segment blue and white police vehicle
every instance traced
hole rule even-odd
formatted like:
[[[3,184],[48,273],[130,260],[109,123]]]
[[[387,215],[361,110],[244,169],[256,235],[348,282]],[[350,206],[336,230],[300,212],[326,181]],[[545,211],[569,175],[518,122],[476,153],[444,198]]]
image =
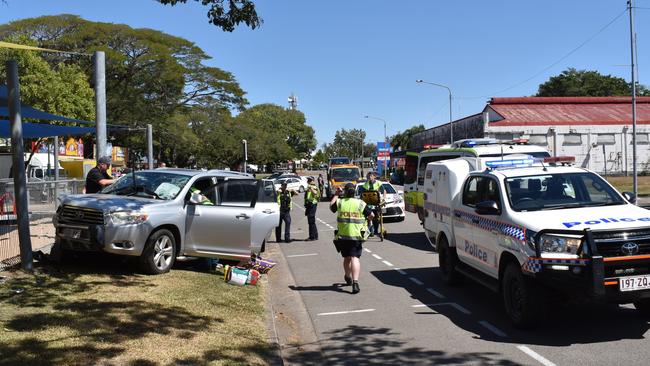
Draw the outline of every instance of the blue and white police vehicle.
[[[650,315],[650,211],[636,206],[634,194],[627,192],[621,194],[596,173],[570,164],[574,159],[567,157],[551,157],[540,159],[527,155],[511,155],[483,160],[464,158],[428,163],[425,174],[425,233],[439,254],[439,262],[444,281],[449,285],[457,284],[465,278],[471,278],[501,293],[506,312],[516,327],[528,327],[540,322],[548,308],[546,301],[551,297],[570,300],[634,303],[636,309],[644,315]]]

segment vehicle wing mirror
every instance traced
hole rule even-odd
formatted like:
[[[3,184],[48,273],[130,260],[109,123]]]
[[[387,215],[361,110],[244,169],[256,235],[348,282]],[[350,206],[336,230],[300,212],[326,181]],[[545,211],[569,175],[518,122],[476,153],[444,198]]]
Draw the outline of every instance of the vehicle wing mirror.
[[[484,201],[477,204],[476,207],[475,212],[480,215],[496,215],[500,214],[500,210],[497,203],[494,201],[490,200],[488,201]]]
[[[398,190],[397,193],[402,196],[404,195],[404,191],[402,190]]]
[[[629,202],[633,204],[636,203],[636,195],[632,192],[623,192],[622,194],[625,199]]]

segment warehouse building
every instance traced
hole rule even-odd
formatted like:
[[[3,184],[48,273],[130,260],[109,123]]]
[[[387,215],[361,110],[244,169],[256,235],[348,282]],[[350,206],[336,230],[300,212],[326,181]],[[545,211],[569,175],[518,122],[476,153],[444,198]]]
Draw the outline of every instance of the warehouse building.
[[[632,149],[632,114],[631,97],[515,97],[513,98],[492,98],[481,113],[462,118],[453,122],[454,140],[485,137],[506,140],[518,138],[528,139],[530,144],[545,146],[553,156],[575,156],[577,165],[602,173],[615,174],[625,174],[632,171],[633,154]],[[650,172],[650,97],[637,97],[637,168],[639,172]],[[411,146],[422,149],[426,145],[436,145],[449,143],[451,124],[447,123],[421,132],[412,137]]]

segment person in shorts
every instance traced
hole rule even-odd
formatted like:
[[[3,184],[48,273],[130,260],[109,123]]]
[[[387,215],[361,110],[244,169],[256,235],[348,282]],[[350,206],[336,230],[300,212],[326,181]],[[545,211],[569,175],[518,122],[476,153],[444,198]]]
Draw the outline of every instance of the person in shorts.
[[[358,283],[361,267],[360,262],[360,258],[362,251],[362,244],[366,237],[366,219],[371,220],[374,216],[371,209],[362,200],[355,198],[355,185],[351,183],[347,183],[342,191],[338,188],[330,203],[330,210],[337,214],[337,229],[335,233],[335,237],[334,244],[343,257],[344,279],[347,285],[352,285],[352,293],[356,294],[360,292],[360,288]],[[343,193],[343,198],[339,198],[340,193]]]

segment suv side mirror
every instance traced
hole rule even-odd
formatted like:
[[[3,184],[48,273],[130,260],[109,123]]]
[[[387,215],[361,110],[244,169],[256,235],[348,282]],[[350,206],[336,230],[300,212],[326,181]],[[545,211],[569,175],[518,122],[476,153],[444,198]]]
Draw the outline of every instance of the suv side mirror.
[[[484,201],[477,204],[476,207],[475,212],[480,215],[498,215],[500,214],[500,210],[497,203],[495,201],[489,200],[491,201]]]
[[[636,203],[636,195],[632,192],[623,192],[622,194],[623,196],[628,202],[633,204]]]

